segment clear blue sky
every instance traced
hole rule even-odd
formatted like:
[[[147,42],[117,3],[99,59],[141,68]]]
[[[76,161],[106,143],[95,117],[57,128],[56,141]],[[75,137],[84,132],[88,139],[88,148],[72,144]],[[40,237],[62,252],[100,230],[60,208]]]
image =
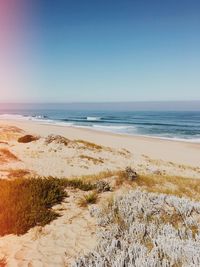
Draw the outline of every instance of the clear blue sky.
[[[16,60],[21,71],[21,76],[25,77],[19,84],[23,84],[22,89],[18,88],[17,94],[10,93],[16,88],[11,86],[3,94],[3,99],[14,101],[47,101],[51,102],[88,101],[137,101],[166,100],[200,100],[200,1],[196,0],[140,0],[136,1],[120,0],[34,0],[31,7],[27,5],[22,11],[26,13],[23,23],[24,31],[20,41],[19,52],[24,55],[22,61]]]

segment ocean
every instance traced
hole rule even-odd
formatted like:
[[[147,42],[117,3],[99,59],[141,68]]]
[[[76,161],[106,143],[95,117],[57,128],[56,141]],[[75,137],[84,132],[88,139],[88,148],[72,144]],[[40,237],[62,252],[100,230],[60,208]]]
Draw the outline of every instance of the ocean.
[[[194,142],[200,142],[200,111],[125,111],[109,111],[95,110],[97,111],[89,110],[83,110],[49,109],[15,109],[17,110],[11,109],[0,109],[0,119],[31,120],[46,124],[52,124],[64,126],[82,127],[91,129],[116,133],[121,134],[149,136],[157,138],[161,138],[175,140]]]

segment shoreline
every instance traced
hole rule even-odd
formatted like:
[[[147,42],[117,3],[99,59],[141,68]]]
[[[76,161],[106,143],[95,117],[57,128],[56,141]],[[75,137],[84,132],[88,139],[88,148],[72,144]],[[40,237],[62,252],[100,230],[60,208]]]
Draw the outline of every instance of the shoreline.
[[[182,164],[191,166],[196,167],[200,167],[200,143],[186,142],[174,140],[164,139],[155,137],[151,137],[136,135],[131,135],[121,134],[85,128],[83,127],[65,126],[59,125],[47,124],[36,121],[32,121],[4,120],[0,120],[0,124],[7,125],[11,125],[16,126],[24,130],[29,133],[38,135],[45,136],[52,134],[61,135],[67,138],[72,140],[76,139],[80,139],[84,140],[105,146],[117,149],[126,149],[131,152],[137,157],[146,156],[152,159],[170,162],[173,162],[177,164]]]
[[[56,121],[51,123],[49,122],[45,123],[45,121],[33,120],[27,120],[3,119],[0,118],[0,122],[23,123],[30,123],[37,124],[43,126],[51,126],[67,128],[78,129],[100,133],[105,133],[111,135],[118,136],[122,136],[137,138],[154,139],[162,141],[162,140],[172,142],[186,143],[200,145],[200,141],[200,139],[197,139],[199,141],[195,141],[196,139],[188,139],[174,138],[158,136],[148,135],[136,134],[122,133],[118,133],[113,131],[96,129],[88,126],[70,125],[60,125],[62,124],[58,121],[57,123]]]

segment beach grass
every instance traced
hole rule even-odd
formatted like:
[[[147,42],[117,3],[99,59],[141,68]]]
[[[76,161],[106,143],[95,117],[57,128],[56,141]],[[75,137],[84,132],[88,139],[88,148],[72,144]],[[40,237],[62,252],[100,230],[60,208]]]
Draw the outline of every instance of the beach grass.
[[[98,145],[94,143],[83,140],[77,139],[79,140],[74,140],[74,142],[80,144],[84,146],[82,147],[84,147],[91,150],[101,150],[104,148],[100,145]]]
[[[83,179],[79,178],[65,178],[63,179],[58,179],[59,183],[60,184],[64,186],[65,187],[70,187],[75,189],[79,189],[83,191],[89,191],[95,189],[95,185],[89,181],[84,181]]]
[[[200,199],[200,184],[198,179],[192,179],[173,176],[153,175],[138,175],[137,179],[132,181],[128,180],[126,171],[113,171],[102,172],[98,174],[83,176],[76,178],[66,178],[60,179],[52,177],[45,178],[41,177],[33,178],[21,178],[17,175],[9,180],[0,180],[0,235],[15,234],[24,234],[31,228],[37,225],[42,226],[46,225],[59,216],[56,212],[51,209],[55,204],[61,203],[66,196],[67,198],[67,188],[72,188],[84,191],[91,191],[78,200],[78,204],[83,207],[96,203],[98,199],[98,195],[95,190],[96,188],[96,182],[106,179],[109,183],[109,178],[115,179],[116,189],[122,186],[127,185],[133,189],[143,189],[149,192],[163,193],[180,197],[185,197],[199,201]]]
[[[150,174],[142,175],[138,175],[138,178],[133,181],[128,180],[127,175],[125,171],[119,171],[112,174],[117,176],[116,177],[116,185],[119,186],[123,185],[125,183],[130,185],[134,188],[142,188],[149,192],[160,193],[161,193],[178,196],[179,197],[186,197],[195,200],[199,201],[200,199],[200,184],[199,179],[187,178],[182,177],[178,176],[160,175]]]
[[[97,202],[98,198],[98,193],[96,191],[92,191],[94,192],[91,192],[78,199],[78,205],[81,207],[85,207],[90,204],[95,204]]]
[[[84,160],[86,160],[93,163],[94,165],[95,163],[95,165],[104,163],[104,161],[103,160],[99,158],[95,158],[87,155],[80,155],[80,158]]]
[[[67,195],[63,186],[56,179],[50,178],[43,179],[41,178],[33,179],[35,178],[27,179],[18,178],[11,181],[9,180],[0,180],[0,235],[15,234],[19,235],[27,232],[31,228],[37,225],[43,226],[49,223],[54,219],[59,215],[50,208],[56,204],[61,202]]]
[[[179,197],[186,197],[200,202],[200,184],[199,179],[193,178],[187,178],[178,176],[168,175],[146,174],[138,174],[138,177],[132,181],[128,178],[126,170],[120,170],[118,171],[109,171],[101,172],[97,174],[81,176],[80,179],[86,182],[93,183],[97,182],[97,181],[106,179],[108,180],[112,177],[114,178],[116,187],[119,188],[124,185],[127,185],[134,189],[140,188],[145,190],[149,192],[161,193],[178,196]]]
[[[19,173],[17,171],[17,175],[12,177],[12,180],[0,180],[0,235],[15,234],[19,235],[27,232],[31,228],[35,226],[44,226],[59,216],[56,212],[51,209],[53,205],[60,203],[67,196],[66,189],[71,188],[78,189],[84,191],[89,191],[95,189],[95,185],[87,181],[78,178],[68,179],[60,179],[52,177],[45,178],[41,177],[24,179],[26,178],[19,178]],[[90,197],[86,198],[88,202],[92,201],[92,193]]]
[[[137,186],[144,187],[147,191],[152,192],[168,194],[173,195],[180,197],[186,197],[195,200],[200,201],[200,184],[199,179],[186,178],[175,176],[150,175],[141,175],[138,180],[134,181],[135,185]]]

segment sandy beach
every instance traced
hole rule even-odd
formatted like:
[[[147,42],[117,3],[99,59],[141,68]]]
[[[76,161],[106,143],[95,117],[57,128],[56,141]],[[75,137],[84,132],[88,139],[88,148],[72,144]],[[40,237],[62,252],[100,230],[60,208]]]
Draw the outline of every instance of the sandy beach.
[[[46,137],[51,134],[63,136],[71,140],[83,140],[97,144],[106,147],[108,147],[118,152],[122,151],[128,152],[129,162],[125,160],[124,165],[132,165],[138,168],[142,165],[141,170],[147,168],[149,164],[153,168],[160,168],[170,173],[174,167],[177,171],[176,175],[181,175],[191,177],[199,177],[199,171],[195,172],[200,166],[200,143],[194,143],[178,141],[165,140],[156,138],[137,136],[133,136],[123,135],[93,130],[82,128],[78,128],[67,126],[46,125],[31,121],[22,122],[16,121],[0,121],[0,125],[10,125],[15,126],[21,129],[26,133]],[[116,156],[111,159],[116,162],[115,166],[116,168],[118,163],[120,168],[120,162]],[[186,172],[188,168],[189,172]]]
[[[26,1],[6,0],[0,2],[0,267],[200,267],[200,55],[200,38],[199,34],[200,18],[200,1],[93,1],[89,0],[65,1]]]
[[[46,177],[51,176],[59,178],[83,177],[85,175],[98,175],[99,173],[114,172],[122,170],[129,166],[141,175],[159,175],[160,179],[164,181],[167,176],[190,178],[200,179],[200,144],[163,140],[155,138],[136,136],[121,135],[79,128],[40,124],[41,123],[30,121],[14,121],[10,120],[6,121],[1,120],[0,123],[0,177],[3,179],[12,179],[16,175],[20,175],[24,177]],[[5,236],[0,238],[0,259],[6,258],[7,266],[31,266],[35,267],[44,266],[69,266],[76,257],[94,249],[97,242],[96,232],[97,226],[97,222],[94,217],[91,217],[91,210],[80,208],[77,204],[77,199],[84,195],[84,192],[74,189],[68,190],[69,196],[65,201],[60,204],[52,208],[61,215],[57,219],[50,224],[43,227],[35,227],[25,234],[20,236],[12,235]],[[30,134],[36,138],[33,142],[23,143],[19,142],[19,138]],[[110,193],[103,193],[100,198],[100,202],[106,199]],[[166,182],[167,187],[172,188],[172,184]],[[112,182],[114,178],[112,176],[109,181]],[[127,186],[123,190],[130,190]],[[118,187],[116,190],[121,192]]]

